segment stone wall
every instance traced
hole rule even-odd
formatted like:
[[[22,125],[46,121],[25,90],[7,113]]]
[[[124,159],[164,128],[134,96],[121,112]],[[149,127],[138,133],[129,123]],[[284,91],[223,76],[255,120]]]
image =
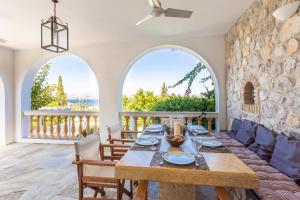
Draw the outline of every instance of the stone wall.
[[[277,132],[284,132],[288,133],[293,130],[300,133],[300,48],[298,48],[300,40],[300,13],[285,22],[278,22],[272,15],[273,11],[279,7],[294,0],[256,0],[252,5],[229,31],[226,36],[226,67],[227,72],[226,83],[228,100],[227,101],[228,117],[230,125],[234,117],[250,119],[261,123]],[[258,80],[259,88],[258,96],[259,104],[259,111],[253,113],[242,109],[242,98],[243,84],[245,77],[250,76],[254,76]]]

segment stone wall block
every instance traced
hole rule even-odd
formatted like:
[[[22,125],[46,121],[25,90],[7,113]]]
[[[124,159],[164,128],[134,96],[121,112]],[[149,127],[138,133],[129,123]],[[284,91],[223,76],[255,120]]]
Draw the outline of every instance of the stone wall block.
[[[289,19],[284,22],[276,21],[272,14],[277,8],[295,0],[254,0],[252,5],[228,32],[226,36],[226,55],[226,59],[229,64],[230,61],[230,70],[227,70],[227,95],[228,99],[227,104],[228,117],[232,120],[233,115],[258,121],[267,127],[276,130],[279,134],[282,130],[287,133],[291,130],[300,130],[300,50],[299,46],[300,36],[300,13]],[[257,100],[259,104],[253,105],[243,105],[243,87],[248,80],[252,82],[260,88],[255,93],[255,101]]]

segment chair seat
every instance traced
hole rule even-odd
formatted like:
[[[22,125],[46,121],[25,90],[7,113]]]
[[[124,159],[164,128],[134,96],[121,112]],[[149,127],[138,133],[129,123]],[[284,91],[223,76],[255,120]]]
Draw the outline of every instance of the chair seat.
[[[85,167],[84,165],[83,174],[85,176],[101,177],[106,178],[114,178],[114,167],[110,166],[94,166],[86,165]]]

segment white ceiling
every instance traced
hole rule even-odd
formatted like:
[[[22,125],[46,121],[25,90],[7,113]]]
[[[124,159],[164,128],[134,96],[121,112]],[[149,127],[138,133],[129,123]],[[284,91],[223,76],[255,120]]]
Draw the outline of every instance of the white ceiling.
[[[151,9],[146,0],[61,0],[57,7],[57,14],[63,21],[68,23],[70,28],[70,45],[73,46],[98,43],[123,42],[130,41],[140,41],[152,39],[163,39],[167,37],[188,37],[223,34],[226,33],[239,16],[250,6],[253,0],[161,0],[164,8],[175,8],[193,10],[194,12],[191,19],[157,18],[140,26],[135,26],[135,23],[151,12]],[[40,25],[41,19],[47,19],[51,16],[53,11],[51,0],[0,0],[0,40],[4,39],[8,41],[1,45],[16,49],[40,48]]]

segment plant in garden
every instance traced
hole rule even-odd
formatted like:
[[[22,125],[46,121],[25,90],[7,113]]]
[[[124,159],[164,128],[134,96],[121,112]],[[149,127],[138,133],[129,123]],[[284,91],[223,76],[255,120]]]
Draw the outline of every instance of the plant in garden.
[[[180,80],[176,83],[168,87],[170,88],[174,88],[182,84],[187,81],[188,81],[188,83],[187,88],[185,92],[185,96],[190,96],[191,92],[191,87],[194,81],[197,76],[197,75],[201,73],[201,71],[206,69],[206,67],[203,63],[199,62],[193,69],[193,70],[188,73]],[[204,83],[212,78],[211,77],[209,74],[209,76],[202,78],[200,82],[203,83]]]
[[[34,78],[32,85],[31,96],[31,108],[32,110],[36,110],[44,106],[46,106],[52,102],[54,101],[53,93],[55,89],[56,88],[52,85],[50,85],[46,82],[46,78],[49,73],[50,65],[51,64],[46,64],[41,68]]]
[[[154,104],[153,105],[150,110],[153,111],[168,111],[197,112],[203,112],[201,111],[210,112],[214,112],[215,110],[215,102],[214,98],[198,97],[194,96],[190,97],[184,96],[185,97],[179,96],[170,96],[170,97],[166,99],[162,99],[158,101]]]

